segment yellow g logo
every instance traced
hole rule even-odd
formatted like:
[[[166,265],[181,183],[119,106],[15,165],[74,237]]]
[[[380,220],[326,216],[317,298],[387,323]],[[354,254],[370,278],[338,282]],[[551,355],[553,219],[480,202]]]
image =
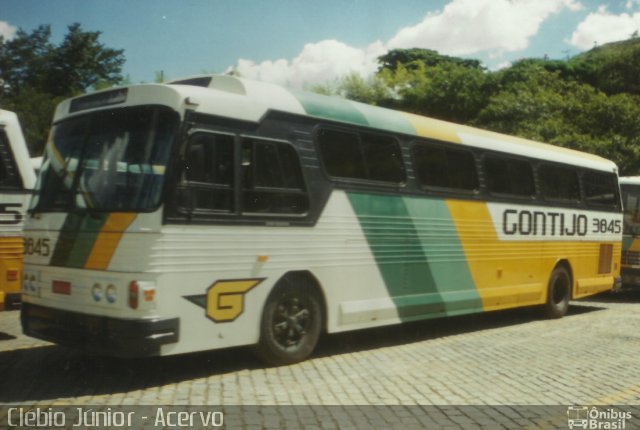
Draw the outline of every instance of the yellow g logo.
[[[218,281],[211,285],[207,291],[206,300],[206,315],[216,322],[229,322],[234,320],[240,316],[244,310],[244,298],[246,294],[265,279],[246,279],[244,280],[224,280]]]

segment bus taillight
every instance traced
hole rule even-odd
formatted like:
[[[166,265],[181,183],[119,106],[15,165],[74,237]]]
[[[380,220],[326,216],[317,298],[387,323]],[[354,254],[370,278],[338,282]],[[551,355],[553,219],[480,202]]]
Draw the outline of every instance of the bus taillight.
[[[7,280],[8,282],[17,281],[19,277],[18,272],[18,270],[13,269],[11,269],[7,271]]]
[[[137,281],[132,281],[129,285],[129,299],[128,301],[129,305],[132,309],[136,309],[138,308],[139,300],[139,286]]]

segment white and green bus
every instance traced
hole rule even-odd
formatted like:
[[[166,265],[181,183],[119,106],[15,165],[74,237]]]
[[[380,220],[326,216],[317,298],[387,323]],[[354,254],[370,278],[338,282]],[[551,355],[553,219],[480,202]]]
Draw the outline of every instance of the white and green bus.
[[[251,344],[264,360],[275,365],[296,362],[310,356],[322,331],[332,333],[424,319],[541,304],[552,318],[564,315],[570,300],[612,289],[619,282],[622,214],[616,165],[597,156],[413,115],[234,77],[213,75],[191,78],[164,85],[137,85],[89,94],[59,104],[26,226],[27,245],[21,320],[26,335],[117,356],[165,355]]]
[[[22,229],[29,200],[36,181],[36,177],[18,118],[14,112],[0,109],[0,310],[14,308],[19,304],[22,290],[22,273],[24,242]]]

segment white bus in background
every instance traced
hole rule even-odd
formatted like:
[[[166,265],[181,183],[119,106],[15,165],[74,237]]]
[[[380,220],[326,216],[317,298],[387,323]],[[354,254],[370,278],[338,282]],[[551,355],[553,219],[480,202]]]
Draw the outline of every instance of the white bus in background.
[[[23,232],[24,216],[35,184],[36,178],[33,164],[39,161],[30,159],[28,151],[18,119],[15,113],[0,109],[0,309],[11,308],[20,302],[22,286],[22,270],[24,249]]]

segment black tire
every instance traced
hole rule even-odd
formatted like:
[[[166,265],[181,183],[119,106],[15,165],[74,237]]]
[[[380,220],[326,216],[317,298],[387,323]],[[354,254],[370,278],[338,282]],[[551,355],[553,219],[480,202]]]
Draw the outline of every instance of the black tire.
[[[312,287],[303,279],[296,277],[289,277],[280,281],[269,295],[263,310],[260,328],[260,341],[255,347],[255,354],[266,363],[277,366],[296,363],[304,360],[312,353],[318,341],[322,326],[322,309],[321,302],[316,289]]]
[[[548,285],[547,300],[544,307],[547,317],[552,318],[562,318],[567,312],[571,295],[571,278],[566,268],[562,266],[557,266],[551,274]]]

